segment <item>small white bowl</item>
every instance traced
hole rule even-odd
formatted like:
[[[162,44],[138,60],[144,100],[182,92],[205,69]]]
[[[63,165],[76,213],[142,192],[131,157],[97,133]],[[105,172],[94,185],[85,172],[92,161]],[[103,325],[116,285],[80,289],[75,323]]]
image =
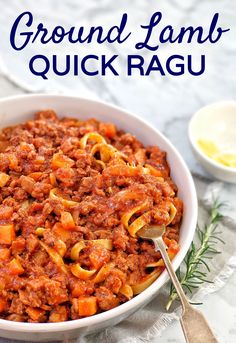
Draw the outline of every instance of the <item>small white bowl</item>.
[[[74,116],[83,120],[93,117],[97,118],[98,120],[115,123],[119,128],[136,135],[138,139],[146,145],[157,145],[162,149],[167,152],[167,158],[171,168],[171,175],[179,189],[179,197],[183,200],[184,206],[184,213],[180,233],[180,250],[173,262],[174,269],[176,270],[184,258],[190,246],[196,227],[198,207],[196,193],[192,177],[182,157],[171,143],[157,130],[138,117],[122,109],[103,102],[90,100],[72,96],[54,95],[26,95],[12,97],[0,100],[0,126],[3,127],[16,124],[32,118],[35,112],[45,109],[53,109],[61,116]],[[72,338],[79,337],[101,330],[109,326],[115,325],[148,303],[155,297],[159,290],[169,279],[165,270],[154,283],[141,293],[129,301],[111,310],[89,317],[81,319],[58,323],[21,323],[0,319],[0,337],[26,341],[67,341]]]
[[[224,166],[224,165],[217,162],[207,156],[201,149],[197,143],[199,139],[205,139],[210,140],[216,143],[224,144],[224,146],[229,147],[234,151],[236,151],[236,101],[222,101],[205,106],[195,113],[190,121],[188,133],[190,142],[195,156],[200,163],[211,175],[220,180],[233,183],[236,183],[236,168]]]

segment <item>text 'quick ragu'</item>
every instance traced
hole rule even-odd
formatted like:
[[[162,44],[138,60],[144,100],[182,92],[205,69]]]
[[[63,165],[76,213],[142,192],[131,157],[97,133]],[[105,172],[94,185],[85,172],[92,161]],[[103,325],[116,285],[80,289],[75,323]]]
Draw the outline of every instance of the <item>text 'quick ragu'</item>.
[[[175,28],[171,25],[161,26],[163,16],[161,12],[156,12],[152,15],[147,23],[142,23],[136,28],[141,30],[142,38],[139,42],[130,38],[135,35],[129,28],[129,20],[127,12],[123,14],[118,24],[105,29],[102,25],[89,27],[79,26],[72,26],[68,28],[58,25],[51,29],[47,28],[44,24],[35,20],[32,12],[23,12],[17,17],[12,26],[10,34],[10,43],[13,49],[20,53],[31,45],[36,44],[41,46],[40,53],[33,56],[27,61],[29,69],[33,75],[40,77],[47,80],[52,73],[60,77],[68,75],[72,75],[78,77],[83,74],[91,77],[99,75],[105,76],[110,74],[116,76],[131,76],[135,75],[148,76],[154,73],[164,76],[166,75],[179,76],[188,73],[193,76],[198,76],[203,74],[206,69],[206,55],[194,55],[194,49],[192,54],[182,55],[175,53],[176,44],[203,44],[207,43],[216,44],[229,29],[222,28],[219,24],[219,13],[214,14],[207,28],[200,26],[190,26]],[[83,51],[83,46],[91,46],[90,54],[85,55],[81,53],[72,55],[65,54],[59,58],[56,54],[43,54],[44,47],[48,45],[53,46],[59,44],[70,44],[75,46],[75,51]],[[96,54],[95,44],[112,44],[120,45],[119,49],[121,55],[116,54],[112,55],[100,54]],[[158,55],[158,51],[165,44],[173,44],[173,54],[162,58]],[[126,42],[130,43],[130,48],[134,53],[126,55],[122,54],[122,45]],[[146,49],[154,54],[145,58],[142,54]]]

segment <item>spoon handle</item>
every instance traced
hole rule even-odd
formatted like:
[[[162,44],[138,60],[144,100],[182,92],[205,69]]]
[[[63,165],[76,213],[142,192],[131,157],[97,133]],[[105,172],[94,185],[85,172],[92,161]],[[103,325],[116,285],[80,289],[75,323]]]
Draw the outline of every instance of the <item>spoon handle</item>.
[[[167,252],[166,250],[166,246],[162,238],[163,237],[159,237],[154,239],[153,240],[155,246],[155,250],[157,251],[159,250],[162,256],[162,258],[166,267],[172,282],[175,288],[181,302],[184,311],[189,305],[189,303],[187,298],[179,281],[173,268]]]
[[[204,316],[197,310],[190,305],[188,300],[178,279],[173,268],[167,252],[165,244],[161,236],[157,238],[153,239],[155,245],[155,249],[160,251],[161,255],[166,267],[172,282],[175,288],[181,302],[183,310],[182,316],[180,320],[181,324],[185,337],[187,343],[218,343]]]

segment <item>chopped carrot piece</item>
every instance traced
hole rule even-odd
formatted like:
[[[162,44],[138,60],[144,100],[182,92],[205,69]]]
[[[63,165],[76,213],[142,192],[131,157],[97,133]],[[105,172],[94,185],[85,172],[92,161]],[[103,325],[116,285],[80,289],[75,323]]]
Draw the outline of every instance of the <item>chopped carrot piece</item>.
[[[10,250],[6,248],[2,248],[1,250],[0,248],[0,260],[4,261],[8,259],[9,259],[10,255]]]
[[[33,172],[28,175],[28,176],[35,180],[36,181],[38,181],[43,174],[42,172]]]
[[[78,303],[79,315],[82,316],[89,316],[94,315],[97,311],[97,301],[96,297],[92,297],[93,296],[89,297],[83,297],[78,299]]]
[[[67,230],[74,229],[75,225],[74,220],[70,212],[63,211],[61,214],[61,223],[64,229],[69,229]]]
[[[0,313],[5,311],[7,307],[7,303],[6,299],[5,299],[2,297],[0,297]]]
[[[40,319],[45,313],[45,311],[41,309],[38,308],[28,307],[26,310],[27,313],[32,320],[38,322]]]
[[[53,155],[52,162],[52,168],[55,169],[65,167],[65,168],[69,168],[73,166],[75,162],[70,158],[65,155],[57,153]]]
[[[0,244],[5,244],[10,245],[15,238],[15,233],[13,224],[7,224],[3,225],[0,225]]]
[[[9,262],[8,267],[9,273],[12,275],[19,275],[25,272],[24,271],[24,270],[21,264],[18,260],[14,258],[14,259]]]
[[[9,164],[10,169],[12,170],[16,170],[16,169],[18,165],[18,160],[16,154],[8,154]]]
[[[89,255],[89,260],[90,260],[92,265],[95,269],[99,269],[100,268],[110,260],[110,253],[104,246],[100,245],[95,245],[91,250],[90,254]]]
[[[179,244],[173,239],[171,239],[170,244],[168,249],[168,253],[175,255],[179,252],[180,248]]]
[[[110,123],[100,123],[99,128],[101,130],[102,134],[108,137],[109,138],[113,138],[116,134],[116,128],[114,124]]]
[[[167,247],[169,247],[171,240],[165,236],[164,235],[163,239]]]
[[[77,299],[78,305],[78,311],[80,316],[89,316],[94,315],[97,311],[97,301],[96,297],[92,296],[88,296],[90,297],[79,297],[81,298]]]
[[[53,227],[53,229],[52,229],[59,238],[65,242],[71,238],[71,233],[67,230],[66,230],[63,228],[61,223],[56,223]]]

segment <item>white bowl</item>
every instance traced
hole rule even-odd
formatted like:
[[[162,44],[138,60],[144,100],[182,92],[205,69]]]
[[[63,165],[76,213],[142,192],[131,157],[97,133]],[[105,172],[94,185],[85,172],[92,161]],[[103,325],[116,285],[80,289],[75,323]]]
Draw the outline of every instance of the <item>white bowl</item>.
[[[193,238],[197,220],[197,200],[196,193],[192,177],[183,159],[171,143],[157,130],[133,114],[129,113],[122,109],[105,103],[76,97],[56,95],[27,95],[12,97],[0,100],[0,122],[2,127],[22,122],[32,117],[34,113],[40,110],[49,108],[53,109],[61,116],[74,116],[83,119],[94,117],[103,121],[115,123],[118,127],[134,134],[146,145],[157,145],[166,152],[171,168],[171,175],[173,179],[179,187],[179,195],[184,203],[184,212],[180,235],[180,242],[181,248],[173,262],[174,268],[177,269],[185,256]],[[165,270],[156,281],[144,291],[129,301],[111,310],[89,317],[77,320],[58,323],[22,323],[9,321],[0,319],[0,336],[7,338],[28,341],[39,341],[62,340],[81,336],[101,330],[109,326],[116,324],[136,311],[151,301],[155,296],[160,288],[167,282],[168,278],[167,272]]]
[[[194,114],[189,124],[189,139],[195,156],[202,166],[212,175],[218,179],[228,182],[236,183],[236,168],[228,167],[216,162],[205,154],[201,150],[197,143],[199,139],[204,138],[222,144],[227,147],[231,147],[236,153],[236,101],[223,101],[221,102],[214,103],[204,107]]]

